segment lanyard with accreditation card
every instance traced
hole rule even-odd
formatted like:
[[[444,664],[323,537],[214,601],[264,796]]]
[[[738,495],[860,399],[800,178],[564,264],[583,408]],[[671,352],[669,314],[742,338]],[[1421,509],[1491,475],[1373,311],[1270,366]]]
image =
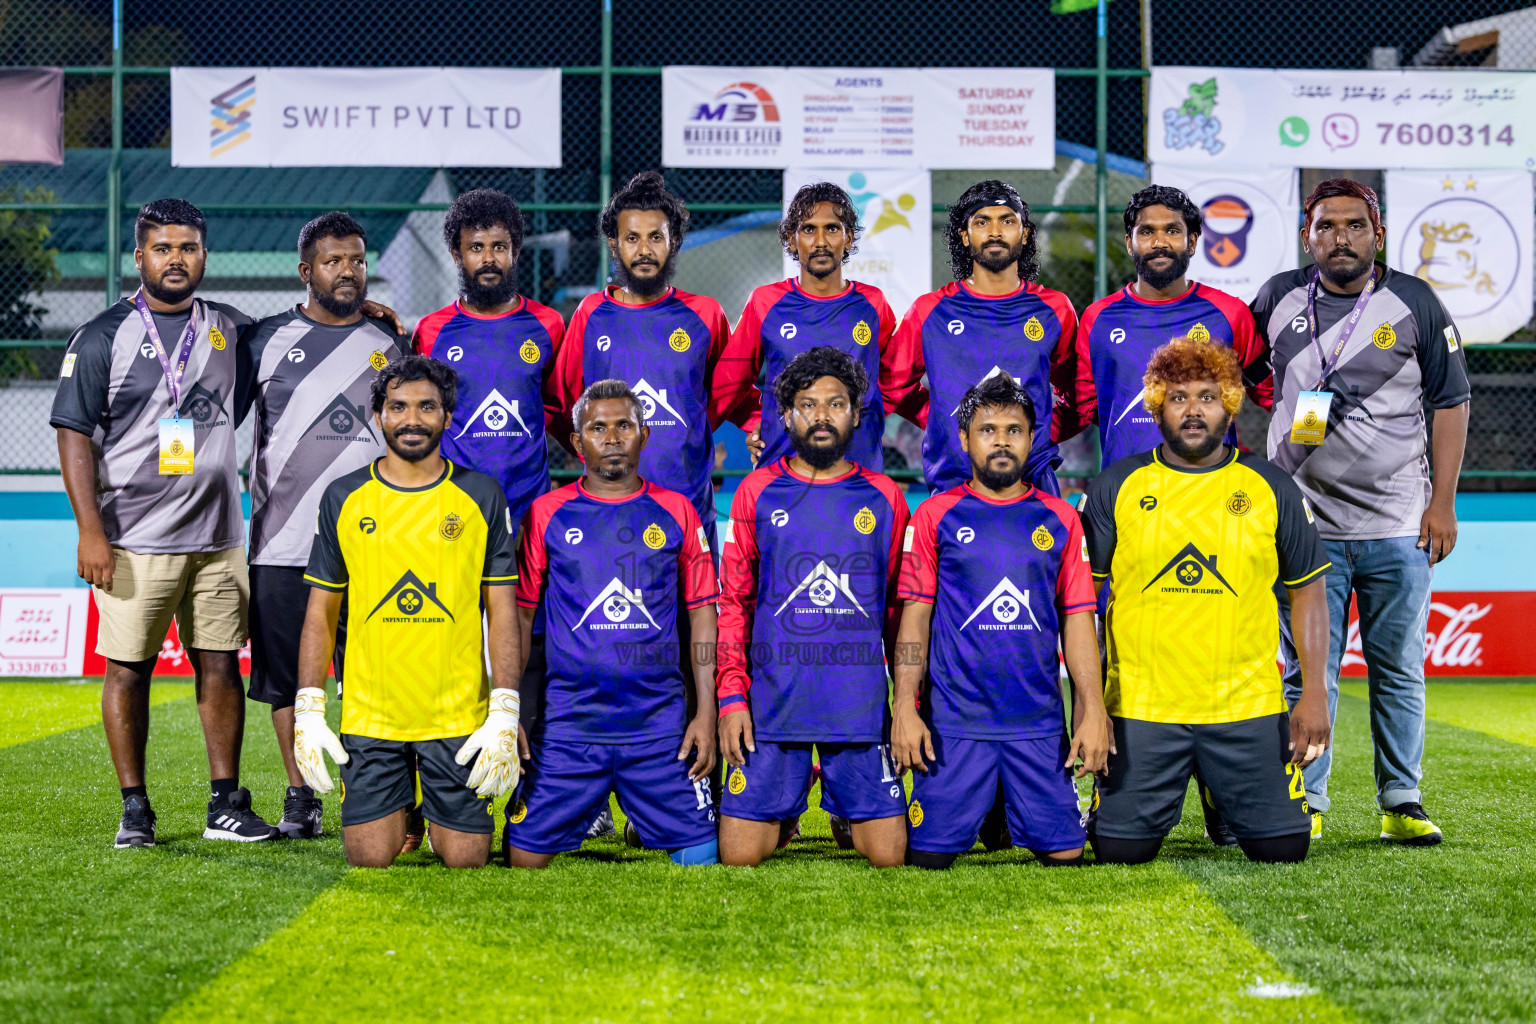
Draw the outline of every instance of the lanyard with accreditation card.
[[[143,324],[148,339],[164,370],[171,407],[171,415],[158,419],[159,437],[159,475],[184,475],[193,473],[195,442],[193,421],[179,417],[180,387],[198,330],[196,307],[192,309],[174,364],[161,338],[156,324],[140,289],[134,296],[134,304]]]
[[[1320,369],[1316,388],[1299,392],[1290,438],[1292,444],[1320,445],[1324,442],[1333,392],[1324,389],[1327,378],[1331,374],[1371,298],[1377,279],[1375,265],[1350,314],[1342,326],[1332,352],[1325,356],[1319,339],[1316,299],[1320,273],[1314,272],[1307,286],[1307,320],[1310,340],[1319,355]]]

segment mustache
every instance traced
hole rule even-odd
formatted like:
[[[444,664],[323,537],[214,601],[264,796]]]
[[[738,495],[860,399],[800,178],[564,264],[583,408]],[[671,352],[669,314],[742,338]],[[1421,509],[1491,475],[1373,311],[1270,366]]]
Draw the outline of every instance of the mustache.
[[[1329,254],[1330,257],[1338,256],[1357,257],[1358,255],[1355,251],[1345,246],[1336,246]]]
[[[810,254],[810,258],[825,257],[831,258],[833,255],[832,251],[828,248],[815,248]]]
[[[394,437],[417,436],[431,436],[431,431],[423,427],[405,426],[396,429],[394,433]]]
[[[1160,247],[1152,250],[1146,255],[1146,259],[1160,258],[1177,259],[1178,255],[1173,250],[1164,247]]]
[[[1205,420],[1197,417],[1186,417],[1181,422],[1180,429],[1200,428],[1204,428],[1208,429],[1209,425]]]

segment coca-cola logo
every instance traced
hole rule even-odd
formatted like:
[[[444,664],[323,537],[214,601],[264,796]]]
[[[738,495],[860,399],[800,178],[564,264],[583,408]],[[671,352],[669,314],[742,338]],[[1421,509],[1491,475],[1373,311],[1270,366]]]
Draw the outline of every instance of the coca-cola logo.
[[[1493,603],[1481,604],[1470,602],[1458,608],[1432,600],[1426,636],[1425,665],[1439,667],[1469,667],[1482,664],[1482,633],[1469,631],[1471,625],[1486,617],[1493,609]],[[1365,666],[1359,620],[1352,614],[1341,667]],[[1438,629],[1436,616],[1443,617]]]

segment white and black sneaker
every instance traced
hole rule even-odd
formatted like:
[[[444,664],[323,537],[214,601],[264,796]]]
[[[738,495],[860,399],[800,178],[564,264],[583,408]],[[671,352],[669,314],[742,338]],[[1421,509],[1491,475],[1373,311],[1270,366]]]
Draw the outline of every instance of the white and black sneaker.
[[[204,838],[248,842],[264,841],[277,837],[280,832],[253,811],[251,804],[251,797],[248,789],[240,787],[221,801],[218,797],[210,799]]]
[[[615,834],[615,827],[611,807],[604,807],[590,825],[584,839],[592,839]]]
[[[156,845],[154,829],[156,821],[156,817],[146,798],[138,795],[133,795],[124,799],[122,820],[115,841],[115,848],[151,847]]]
[[[319,837],[322,833],[322,801],[316,796],[308,785],[299,787],[287,786],[283,808],[283,815],[277,826],[282,838],[301,839]]]

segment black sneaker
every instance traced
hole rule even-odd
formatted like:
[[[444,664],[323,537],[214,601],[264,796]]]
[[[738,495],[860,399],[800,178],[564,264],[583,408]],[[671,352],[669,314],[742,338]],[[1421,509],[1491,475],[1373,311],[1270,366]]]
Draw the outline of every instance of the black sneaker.
[[[269,840],[279,835],[278,829],[268,823],[252,810],[250,793],[246,788],[240,787],[221,801],[217,796],[209,801],[204,838],[248,842]]]
[[[322,833],[322,801],[314,795],[313,791],[308,785],[299,787],[289,786],[286,791],[282,818],[276,827],[283,838],[298,839],[319,837]]]
[[[831,833],[837,846],[841,849],[845,850],[854,849],[850,820],[836,815],[829,815]]]
[[[1205,834],[1213,844],[1219,847],[1234,847],[1239,845],[1236,836],[1207,797],[1206,787],[1198,784],[1205,825]]]
[[[616,831],[612,814],[611,807],[604,807],[591,824],[585,835],[585,839],[595,839],[600,837],[614,835]]]
[[[115,841],[115,848],[148,847],[156,845],[154,830],[156,821],[156,816],[145,797],[134,795],[123,800],[123,813],[119,829]]]
[[[643,842],[633,822],[627,820],[624,832],[624,842],[630,847],[638,849],[644,849]]]
[[[1009,829],[1003,797],[1000,788],[994,803],[984,819],[977,836],[987,851],[992,852],[1012,848],[1013,842]]]

